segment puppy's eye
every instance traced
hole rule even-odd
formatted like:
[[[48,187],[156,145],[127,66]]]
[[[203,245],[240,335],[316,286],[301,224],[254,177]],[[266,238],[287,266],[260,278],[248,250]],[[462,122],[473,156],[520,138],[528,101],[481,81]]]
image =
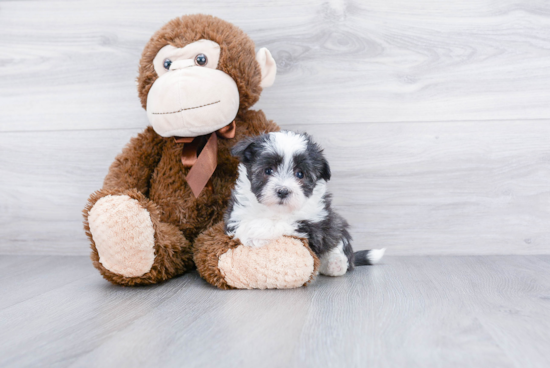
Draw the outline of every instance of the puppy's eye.
[[[163,65],[166,70],[169,70],[170,67],[172,63],[173,62],[169,59],[165,59]]]
[[[208,61],[207,56],[204,54],[199,54],[195,57],[195,61],[196,65],[201,66],[206,66]]]
[[[296,171],[295,176],[299,179],[303,179],[304,177],[304,175],[302,171]]]
[[[273,169],[271,168],[266,168],[264,171],[266,175],[272,175],[273,173]]]

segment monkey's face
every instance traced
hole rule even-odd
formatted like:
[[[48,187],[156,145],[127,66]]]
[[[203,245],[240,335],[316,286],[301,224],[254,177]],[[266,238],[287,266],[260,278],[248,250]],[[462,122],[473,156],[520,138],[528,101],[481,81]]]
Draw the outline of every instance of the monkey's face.
[[[241,30],[230,23],[209,15],[195,14],[180,17],[173,19],[156,32],[144,48],[140,62],[138,81],[138,91],[142,106],[146,109],[149,120],[156,132],[163,137],[179,136],[184,137],[194,137],[211,133],[231,123],[238,114],[242,114],[258,100],[262,89],[273,84],[277,68],[274,60],[267,48],[260,48],[256,54],[254,42]]]
[[[177,48],[171,45],[164,46],[157,54],[152,62],[158,77],[151,87],[147,97],[147,114],[150,122],[157,133],[163,137],[178,136],[193,137],[213,132],[225,126],[233,121],[239,109],[239,93],[236,82],[227,74],[217,68],[220,57],[220,46],[215,42],[203,39],[191,43],[181,48]]]
[[[231,123],[239,113],[243,113],[258,100],[262,89],[273,84],[276,73],[276,64],[269,51],[262,47],[256,54],[254,43],[243,31],[231,24],[218,18],[207,15],[195,14],[176,18],[169,22],[153,35],[142,53],[138,83],[138,90],[142,105],[146,109],[148,118],[155,131],[163,137],[179,136],[184,137],[194,137],[211,133]]]

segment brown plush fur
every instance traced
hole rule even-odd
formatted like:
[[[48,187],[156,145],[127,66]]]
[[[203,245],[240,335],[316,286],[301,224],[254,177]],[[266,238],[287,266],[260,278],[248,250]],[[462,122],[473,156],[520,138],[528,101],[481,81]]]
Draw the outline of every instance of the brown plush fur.
[[[218,228],[207,230],[222,220],[237,174],[238,160],[230,155],[230,148],[243,137],[280,130],[276,124],[267,120],[263,112],[248,110],[259,98],[261,74],[259,65],[256,61],[254,43],[239,28],[215,17],[203,15],[191,15],[172,20],[154,35],[144,49],[140,63],[138,82],[138,90],[142,105],[146,107],[147,94],[157,77],[152,62],[158,51],[168,44],[179,47],[201,39],[208,39],[216,42],[222,47],[218,68],[232,77],[237,84],[240,96],[240,105],[236,120],[236,135],[234,139],[218,139],[218,165],[211,179],[213,188],[206,187],[198,198],[194,197],[185,179],[189,170],[181,164],[182,145],[175,143],[174,138],[162,138],[150,127],[133,139],[116,158],[109,170],[102,189],[92,194],[84,211],[84,227],[91,244],[92,252],[91,257],[94,265],[106,279],[113,283],[130,286],[156,283],[174,277],[194,268],[192,245],[199,234],[206,230],[202,241],[215,232],[227,242],[214,239],[197,244],[195,259],[202,277],[212,284],[222,288],[230,288],[217,269],[218,256],[239,243],[223,238],[226,234],[219,234]],[[155,260],[151,271],[140,277],[125,277],[109,271],[101,264],[88,222],[89,212],[97,201],[107,195],[127,195],[139,202],[150,214],[155,232]]]
[[[235,289],[228,284],[218,267],[219,257],[230,249],[234,249],[241,245],[239,241],[233,239],[225,234],[223,221],[202,233],[197,239],[194,246],[194,259],[198,272],[206,281],[215,286],[222,289]]]

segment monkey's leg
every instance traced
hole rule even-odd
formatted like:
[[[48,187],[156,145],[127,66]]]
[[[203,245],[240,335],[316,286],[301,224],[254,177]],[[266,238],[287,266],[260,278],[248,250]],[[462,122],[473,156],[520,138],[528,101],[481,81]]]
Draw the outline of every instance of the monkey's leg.
[[[319,260],[309,247],[305,239],[290,237],[283,237],[273,241],[261,247],[247,247],[225,234],[223,221],[204,232],[194,242],[194,260],[201,277],[211,284],[222,289],[250,289],[295,288],[308,284],[318,274]]]
[[[176,226],[161,222],[157,205],[136,190],[101,190],[91,195],[83,212],[85,220],[84,225],[87,235],[91,242],[93,264],[107,280],[113,283],[128,286],[158,283],[174,277],[194,268],[190,244]]]

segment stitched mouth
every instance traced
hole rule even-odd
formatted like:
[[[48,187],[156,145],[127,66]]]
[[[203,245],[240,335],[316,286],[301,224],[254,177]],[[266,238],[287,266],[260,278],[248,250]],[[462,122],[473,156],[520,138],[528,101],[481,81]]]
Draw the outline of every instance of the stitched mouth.
[[[177,111],[169,112],[154,112],[151,114],[173,114],[181,112],[186,110],[190,110],[204,107],[216,104],[222,102],[220,101],[221,100],[217,101],[203,105],[198,106],[194,107],[187,108],[183,108]]]

